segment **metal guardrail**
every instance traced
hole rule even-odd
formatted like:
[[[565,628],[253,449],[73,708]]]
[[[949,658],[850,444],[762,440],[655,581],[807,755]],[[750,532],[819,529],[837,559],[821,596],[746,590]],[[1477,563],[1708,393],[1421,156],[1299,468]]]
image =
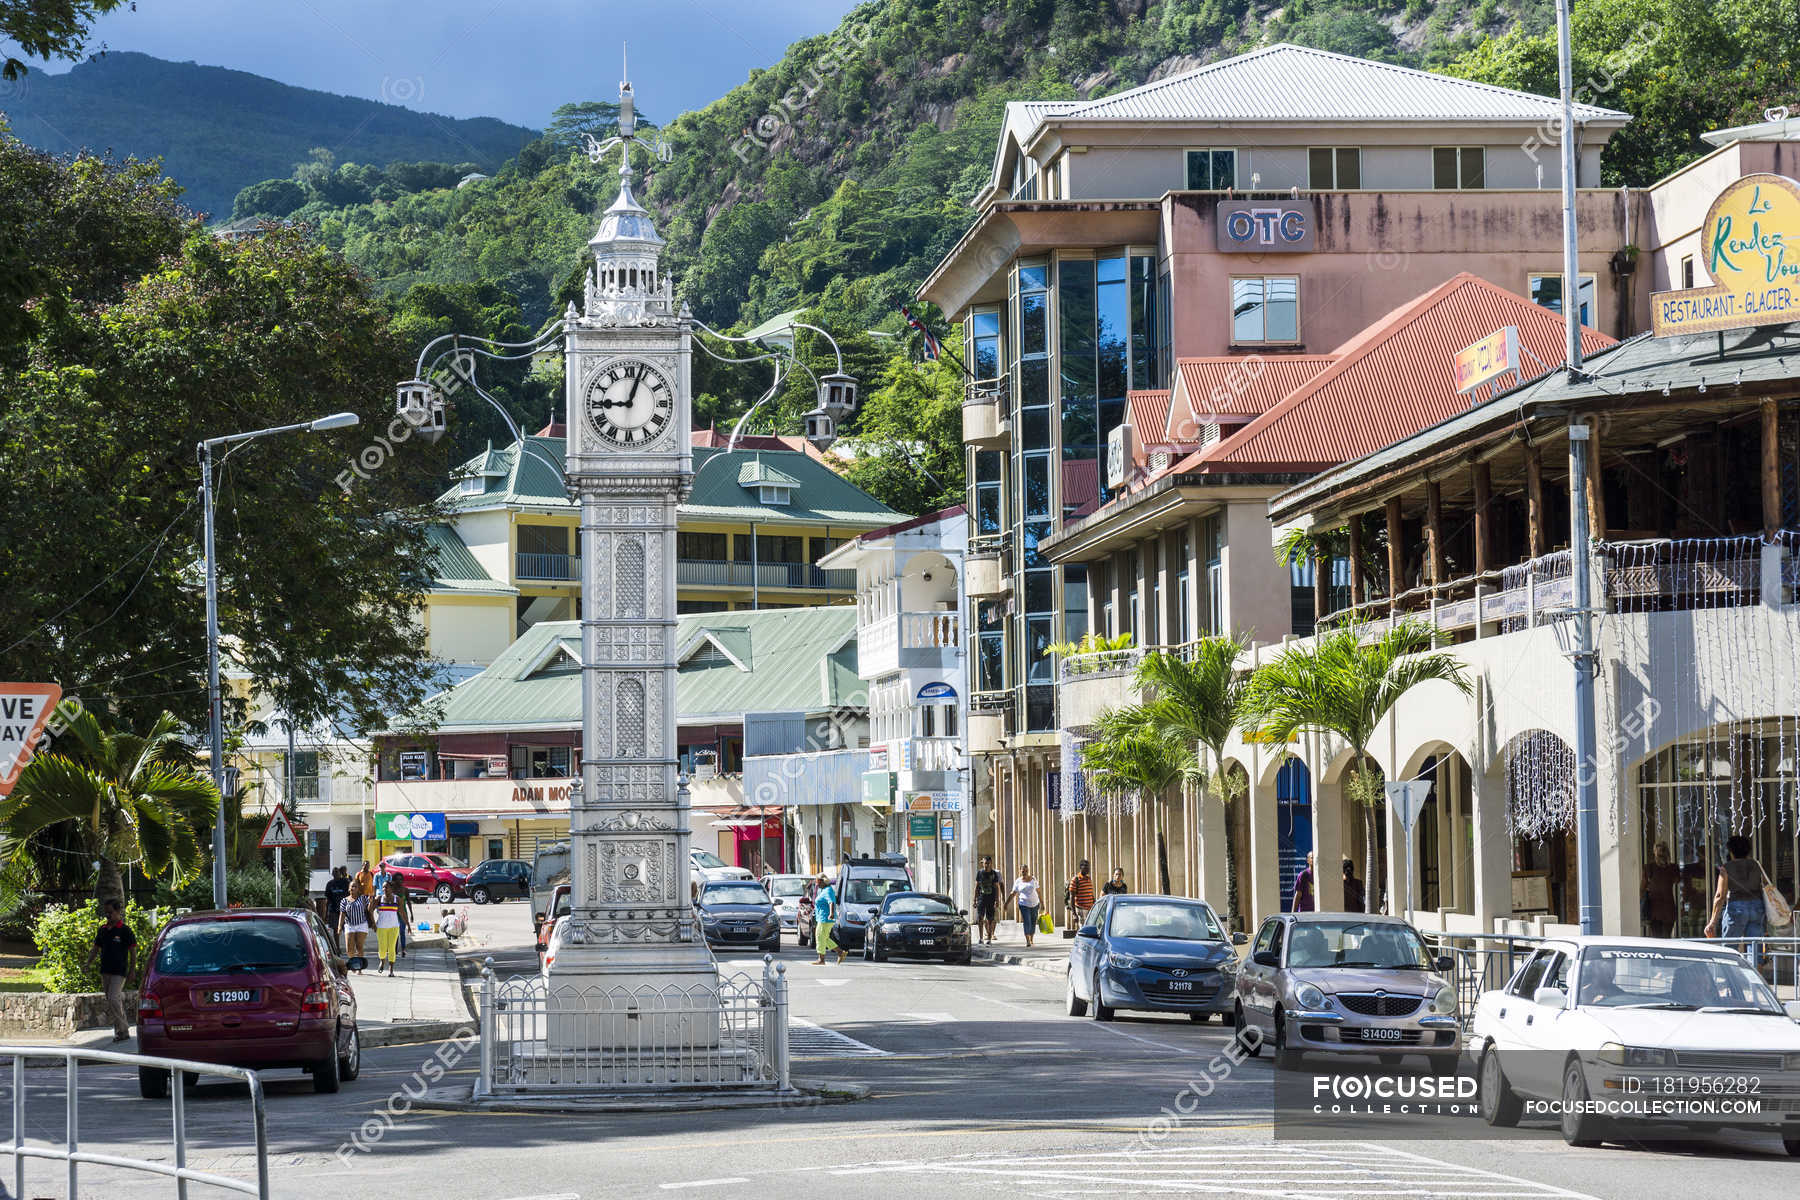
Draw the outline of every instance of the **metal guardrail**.
[[[79,1197],[79,1168],[83,1165],[105,1166],[173,1178],[179,1200],[187,1200],[190,1182],[269,1200],[270,1196],[264,1091],[258,1074],[253,1070],[184,1060],[69,1047],[0,1046],[0,1057],[11,1058],[12,1138],[3,1150],[13,1159],[13,1196],[24,1197],[26,1192],[26,1161],[33,1158],[66,1163],[68,1200]],[[82,1063],[100,1063],[170,1071],[174,1160],[172,1164],[80,1149],[79,1068]],[[187,1133],[185,1125],[185,1092],[181,1072],[234,1079],[245,1083],[250,1091],[257,1171],[255,1183],[187,1166]],[[26,1143],[26,1061],[33,1059],[63,1060],[65,1076],[65,1145],[61,1147]]]
[[[790,1091],[789,1003],[786,967],[765,955],[761,978],[737,972],[689,985],[594,987],[552,987],[539,975],[498,981],[489,962],[482,971],[481,1051],[476,1098],[499,1094],[629,1092],[759,1087]]]

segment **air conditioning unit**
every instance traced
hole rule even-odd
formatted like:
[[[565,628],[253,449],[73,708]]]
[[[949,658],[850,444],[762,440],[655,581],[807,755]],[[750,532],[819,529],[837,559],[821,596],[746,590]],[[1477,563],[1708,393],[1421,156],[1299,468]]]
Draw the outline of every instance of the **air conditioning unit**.
[[[1136,444],[1135,433],[1129,422],[1123,422],[1109,432],[1107,442],[1106,467],[1106,483],[1109,490],[1123,487],[1131,477],[1135,466]]]

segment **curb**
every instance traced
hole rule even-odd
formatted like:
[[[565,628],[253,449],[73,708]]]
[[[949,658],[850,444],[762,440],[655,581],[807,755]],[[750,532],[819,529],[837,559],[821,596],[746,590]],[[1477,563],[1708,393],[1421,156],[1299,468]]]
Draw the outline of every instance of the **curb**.
[[[1023,966],[1059,977],[1067,973],[1067,960],[1026,953],[1022,949],[1016,950],[976,945],[970,949],[975,960],[1003,964]]]
[[[646,1095],[635,1097],[621,1095],[512,1096],[476,1101],[472,1086],[428,1089],[418,1102],[418,1107],[460,1112],[579,1113],[660,1113],[768,1108],[812,1107],[851,1102],[869,1097],[870,1087],[845,1081],[795,1081],[787,1094],[761,1089],[711,1095]]]
[[[363,1049],[375,1049],[393,1046],[442,1041],[450,1039],[476,1036],[477,1026],[471,1021],[436,1020],[377,1026],[358,1025]]]

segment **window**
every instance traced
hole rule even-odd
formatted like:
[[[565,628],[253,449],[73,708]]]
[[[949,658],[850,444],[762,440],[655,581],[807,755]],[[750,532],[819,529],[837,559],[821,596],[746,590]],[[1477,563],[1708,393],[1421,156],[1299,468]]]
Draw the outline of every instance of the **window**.
[[[363,852],[363,832],[358,829],[352,829],[347,832],[346,847],[347,857],[360,859]]]
[[[811,558],[815,562],[843,544],[846,539],[840,538],[813,536],[811,540]]]
[[[459,492],[464,495],[479,494],[483,493],[485,489],[485,479],[479,476],[466,476],[459,481]]]
[[[1528,276],[1528,294],[1533,303],[1562,314],[1563,278],[1560,273],[1550,274],[1532,274]],[[1580,323],[1592,327],[1596,288],[1595,277],[1591,274],[1583,274],[1580,278]]]
[[[677,550],[679,558],[685,560],[722,561],[729,557],[727,549],[727,535],[723,533],[677,532]]]
[[[1236,161],[1237,153],[1235,149],[1202,149],[1186,151],[1186,186],[1188,190],[1225,190],[1236,187]]]
[[[1274,919],[1268,919],[1259,931],[1252,948],[1253,953],[1262,953],[1270,951],[1274,945],[1275,931],[1280,923]]]
[[[1316,190],[1352,190],[1360,188],[1360,149],[1355,147],[1324,147],[1309,149],[1309,188]]]
[[[1532,998],[1556,952],[1549,950],[1541,950],[1533,957],[1514,979],[1512,986],[1507,989],[1513,995],[1528,999]]]
[[[1695,279],[1694,256],[1688,255],[1682,258],[1680,264],[1680,288],[1684,290],[1693,288]]]
[[[1294,276],[1257,276],[1253,277],[1234,277],[1231,281],[1232,316],[1232,343],[1298,342],[1298,278]]]
[[[994,379],[1000,374],[1000,356],[999,343],[1000,317],[998,312],[993,310],[972,312],[969,324],[969,349],[972,372],[977,379]]]
[[[783,485],[764,484],[759,486],[759,499],[763,504],[784,506],[790,503],[791,488]]]
[[[513,746],[511,750],[513,777],[517,779],[540,778],[570,778],[571,748],[567,746],[545,747]]]
[[[1438,147],[1433,149],[1433,187],[1439,189],[1480,189],[1485,187],[1485,147]]]
[[[309,865],[312,870],[329,870],[332,865],[330,858],[331,830],[327,829],[308,829],[307,834]]]
[[[756,541],[757,558],[760,563],[800,563],[808,561],[805,554],[804,539],[798,536],[766,535],[758,534]]]

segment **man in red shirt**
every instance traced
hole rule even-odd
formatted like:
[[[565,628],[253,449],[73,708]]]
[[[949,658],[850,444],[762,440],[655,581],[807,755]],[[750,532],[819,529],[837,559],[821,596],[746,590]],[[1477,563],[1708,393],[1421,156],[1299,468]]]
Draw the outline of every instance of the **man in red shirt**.
[[[1095,887],[1090,872],[1090,863],[1086,860],[1080,860],[1076,874],[1069,883],[1065,898],[1071,910],[1072,925],[1079,926],[1084,922],[1087,912],[1092,908],[1095,898]]]

